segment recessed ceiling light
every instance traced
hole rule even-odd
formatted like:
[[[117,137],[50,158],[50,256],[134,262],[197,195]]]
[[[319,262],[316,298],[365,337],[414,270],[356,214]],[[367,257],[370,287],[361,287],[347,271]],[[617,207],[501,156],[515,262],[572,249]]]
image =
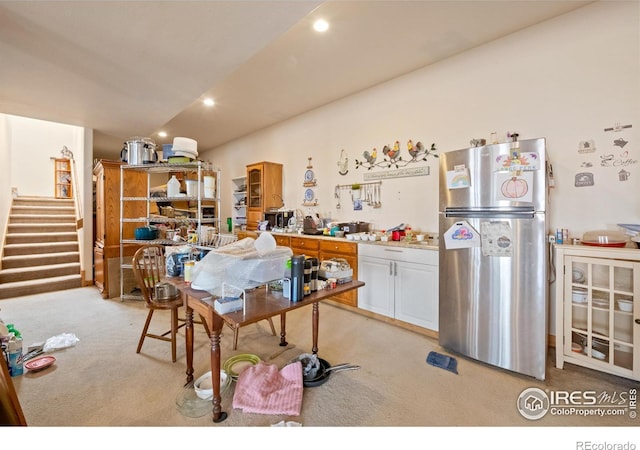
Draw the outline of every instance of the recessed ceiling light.
[[[162,131],[158,133],[159,136],[165,138],[163,137],[167,137],[167,133],[163,131]]]
[[[203,101],[203,103],[207,106],[213,106],[215,103],[213,99],[209,98],[205,98]]]
[[[327,31],[329,27],[329,23],[323,19],[319,19],[315,21],[313,26],[314,30],[315,30],[319,32],[323,32]]]

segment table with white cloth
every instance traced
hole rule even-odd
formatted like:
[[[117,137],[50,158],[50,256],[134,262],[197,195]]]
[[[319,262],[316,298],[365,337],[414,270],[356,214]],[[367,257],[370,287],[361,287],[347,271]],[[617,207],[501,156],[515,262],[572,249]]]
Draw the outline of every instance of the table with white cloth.
[[[354,280],[343,284],[339,284],[330,289],[322,289],[305,296],[300,301],[294,302],[285,297],[281,291],[272,291],[263,286],[246,292],[245,309],[222,315],[216,312],[214,305],[215,298],[208,291],[196,290],[179,278],[166,278],[181,291],[186,312],[186,340],[187,384],[193,380],[193,349],[194,339],[193,316],[195,310],[204,319],[210,332],[211,350],[211,364],[213,391],[213,410],[212,414],[214,422],[223,422],[228,415],[222,411],[220,389],[221,352],[220,347],[220,338],[222,329],[225,322],[235,327],[239,327],[264,320],[271,317],[279,315],[281,319],[281,335],[280,346],[286,346],[286,313],[296,309],[308,306],[312,306],[312,353],[317,354],[318,350],[319,308],[319,302],[348,291],[364,286],[364,282]]]

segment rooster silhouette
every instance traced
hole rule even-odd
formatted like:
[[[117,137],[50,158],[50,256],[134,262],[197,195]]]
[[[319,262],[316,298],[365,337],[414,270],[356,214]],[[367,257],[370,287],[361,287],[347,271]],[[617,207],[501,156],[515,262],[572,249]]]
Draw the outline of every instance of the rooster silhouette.
[[[392,161],[396,159],[400,151],[400,146],[399,141],[395,141],[393,148],[394,149],[390,149],[389,146],[385,145],[383,149],[383,153],[391,159]]]
[[[412,161],[415,161],[420,152],[424,150],[424,149],[421,142],[418,142],[414,148],[414,146],[412,140],[409,140],[407,144],[408,150],[408,152],[412,158]]]
[[[365,150],[363,154],[363,155],[366,160],[370,165],[374,165],[376,161],[377,157],[377,149],[375,148],[374,147],[371,153]]]

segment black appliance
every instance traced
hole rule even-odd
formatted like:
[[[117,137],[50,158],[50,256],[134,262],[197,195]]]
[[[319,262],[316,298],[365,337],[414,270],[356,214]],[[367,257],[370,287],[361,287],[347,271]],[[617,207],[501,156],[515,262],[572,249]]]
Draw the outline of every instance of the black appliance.
[[[279,228],[283,228],[288,226],[289,219],[294,216],[294,212],[290,210],[286,210],[284,211],[268,211],[264,213],[264,220],[268,222],[268,229]]]

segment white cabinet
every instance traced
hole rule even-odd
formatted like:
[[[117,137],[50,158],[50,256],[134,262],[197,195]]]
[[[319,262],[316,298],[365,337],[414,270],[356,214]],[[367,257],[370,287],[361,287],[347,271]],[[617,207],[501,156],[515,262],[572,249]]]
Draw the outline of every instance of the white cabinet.
[[[561,245],[556,247],[557,268],[556,293],[556,367],[561,368],[568,362],[640,381],[640,251],[634,249]]]
[[[435,331],[438,331],[438,252],[433,250],[399,247],[371,244],[360,244],[358,248],[358,278],[366,284],[359,291],[357,307]]]
[[[246,229],[247,217],[247,190],[246,177],[238,177],[232,179],[232,224],[234,232]]]

